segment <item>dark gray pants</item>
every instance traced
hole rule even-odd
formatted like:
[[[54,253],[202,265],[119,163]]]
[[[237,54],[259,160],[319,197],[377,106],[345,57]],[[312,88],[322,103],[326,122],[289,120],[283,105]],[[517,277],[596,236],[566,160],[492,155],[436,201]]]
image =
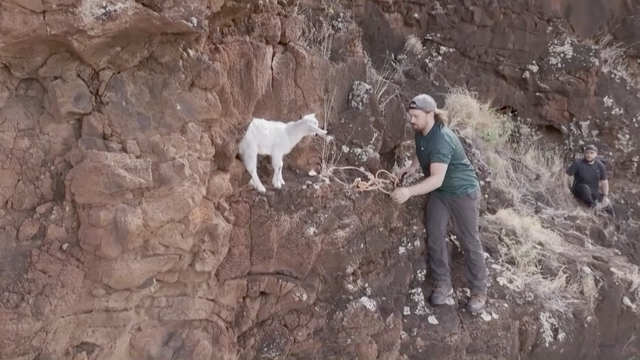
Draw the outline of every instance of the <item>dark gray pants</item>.
[[[429,262],[433,283],[451,286],[449,255],[446,244],[447,228],[450,218],[453,222],[456,236],[463,249],[466,266],[466,276],[471,293],[486,293],[488,272],[486,266],[483,248],[479,238],[479,222],[480,190],[465,196],[454,198],[441,197],[433,193],[429,194],[426,210],[426,228],[428,241]]]

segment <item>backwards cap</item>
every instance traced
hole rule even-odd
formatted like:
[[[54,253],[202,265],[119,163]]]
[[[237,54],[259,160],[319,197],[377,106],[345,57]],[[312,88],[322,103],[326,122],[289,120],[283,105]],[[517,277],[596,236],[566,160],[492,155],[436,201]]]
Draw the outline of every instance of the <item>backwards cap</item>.
[[[420,94],[412,99],[409,105],[409,109],[417,109],[422,110],[426,112],[431,112],[437,110],[437,105],[434,99],[430,96],[426,94]]]

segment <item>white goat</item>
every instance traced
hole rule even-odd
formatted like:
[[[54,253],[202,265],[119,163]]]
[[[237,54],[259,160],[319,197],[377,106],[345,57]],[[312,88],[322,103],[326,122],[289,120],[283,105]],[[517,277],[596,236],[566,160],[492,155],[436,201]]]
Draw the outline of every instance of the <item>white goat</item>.
[[[266,191],[257,174],[257,159],[258,155],[270,155],[274,172],[272,181],[273,185],[276,189],[280,189],[285,183],[282,177],[283,157],[289,153],[302,138],[308,135],[317,135],[325,137],[327,132],[319,127],[319,123],[314,114],[307,114],[301,119],[293,122],[285,123],[277,121],[272,121],[259,118],[254,118],[249,125],[245,135],[239,144],[239,149],[238,153],[245,167],[251,176],[250,184],[261,193],[265,193]]]

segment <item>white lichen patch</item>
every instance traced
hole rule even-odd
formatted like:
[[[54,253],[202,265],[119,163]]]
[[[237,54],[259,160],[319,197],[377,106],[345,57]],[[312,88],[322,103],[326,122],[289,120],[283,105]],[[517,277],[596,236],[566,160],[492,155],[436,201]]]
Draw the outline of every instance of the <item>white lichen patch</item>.
[[[372,292],[372,291],[368,283],[365,283],[362,279],[358,278],[357,280],[354,280],[354,276],[348,276],[345,280],[345,289],[350,292],[354,293],[357,291],[362,291],[366,294],[364,295],[370,296]]]
[[[77,13],[85,24],[89,24],[97,22],[101,22],[111,20],[120,15],[125,11],[133,8],[136,4],[136,2],[132,0],[83,0],[78,8]]]
[[[342,12],[337,13],[337,17],[333,19],[330,23],[332,30],[337,34],[343,33],[348,30],[348,29],[352,24],[352,22],[346,14]]]
[[[305,233],[306,235],[311,236],[316,235],[318,231],[315,227],[311,226],[307,228],[306,227]]]
[[[568,37],[566,36],[562,39],[555,39],[549,47],[550,55],[548,59],[549,63],[554,66],[561,67],[562,65],[562,61],[570,59],[574,56],[573,41]]]
[[[405,237],[401,239],[401,245],[399,248],[399,254],[406,254],[408,251],[419,248],[421,243],[419,239],[413,239]]]
[[[539,317],[540,325],[541,323],[540,332],[541,340],[545,347],[549,347],[552,343],[556,342],[563,342],[566,338],[566,334],[560,329],[557,321],[552,315],[547,312],[542,312]]]
[[[534,61],[530,64],[526,65],[526,69],[532,73],[536,74],[539,70],[539,67],[537,63]]]
[[[444,60],[444,56],[448,53],[452,53],[456,51],[456,49],[440,45],[434,42],[433,41],[431,46],[425,48],[421,57],[423,60],[428,70],[430,70],[430,80],[434,82],[434,84],[438,85],[438,81],[435,81],[435,77],[440,66]],[[429,40],[440,38],[438,34],[430,34],[425,37]]]
[[[426,271],[427,270],[421,269],[416,272],[416,276],[419,281],[424,281],[426,278]]]
[[[436,317],[432,315],[431,314],[428,318],[428,322],[433,325],[435,325],[439,324],[439,323]]]
[[[369,145],[364,148],[359,148],[355,147],[351,148],[345,145],[343,145],[341,149],[343,153],[351,154],[357,162],[363,163],[372,158],[379,159],[379,155],[374,149],[374,145]],[[374,138],[372,141],[376,139]]]
[[[603,97],[604,105],[604,106],[611,109],[611,114],[614,115],[620,115],[624,114],[624,112],[622,108],[618,107],[613,99],[608,96]]]
[[[634,151],[636,147],[634,143],[634,138],[630,134],[628,128],[621,128],[616,135],[615,145],[617,149],[625,153],[630,153]]]
[[[371,311],[375,311],[377,308],[377,302],[374,300],[367,297],[361,297],[359,300],[365,307]]]
[[[411,298],[417,305],[416,309],[414,312],[415,315],[419,315],[420,316],[425,315],[430,313],[429,309],[426,306],[426,302],[424,294],[421,288],[414,288],[409,291]]]
[[[351,90],[349,94],[349,106],[352,108],[356,108],[362,111],[364,105],[368,104],[372,90],[372,86],[368,84],[361,81],[355,81],[352,86]]]
[[[349,152],[359,161],[362,162],[366,162],[367,160],[372,158],[377,159],[379,158],[379,154],[375,151],[373,145],[368,145],[367,147],[363,148],[351,148]]]
[[[433,14],[444,14],[445,12],[441,5],[438,1],[435,1],[433,5]]]
[[[297,301],[306,301],[308,298],[307,292],[297,286],[293,292],[293,298]]]
[[[492,320],[493,319],[492,315],[487,312],[484,310],[483,310],[480,315],[480,316],[484,321],[488,322]]]
[[[265,341],[258,349],[258,353],[260,358],[265,359],[277,359],[281,357],[286,341],[282,335],[276,338],[269,341]]]
[[[589,129],[591,122],[587,120],[588,121],[583,121],[579,123],[580,125],[580,130],[581,132],[584,137],[588,137],[590,132]]]

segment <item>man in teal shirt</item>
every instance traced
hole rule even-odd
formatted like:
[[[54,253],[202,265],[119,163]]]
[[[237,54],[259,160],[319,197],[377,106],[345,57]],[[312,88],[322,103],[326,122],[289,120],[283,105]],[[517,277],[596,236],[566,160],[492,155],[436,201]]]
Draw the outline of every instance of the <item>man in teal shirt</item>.
[[[430,95],[422,94],[415,97],[409,105],[410,122],[415,132],[416,153],[410,166],[399,171],[398,176],[413,174],[420,165],[426,178],[422,182],[412,186],[398,188],[391,195],[394,201],[401,204],[411,197],[428,194],[428,199],[425,211],[428,242],[429,265],[434,286],[430,301],[432,305],[442,305],[453,292],[451,282],[449,262],[446,240],[448,222],[452,218],[457,238],[464,251],[466,266],[466,277],[472,294],[467,304],[467,310],[474,313],[482,310],[486,303],[487,279],[488,275],[483,248],[478,236],[479,218],[480,186],[474,169],[467,157],[460,141],[454,132],[445,125],[448,121],[446,112],[438,108],[434,99]]]

